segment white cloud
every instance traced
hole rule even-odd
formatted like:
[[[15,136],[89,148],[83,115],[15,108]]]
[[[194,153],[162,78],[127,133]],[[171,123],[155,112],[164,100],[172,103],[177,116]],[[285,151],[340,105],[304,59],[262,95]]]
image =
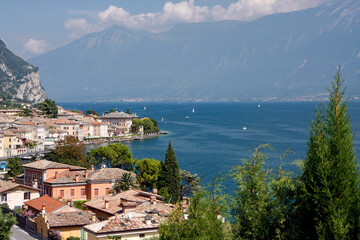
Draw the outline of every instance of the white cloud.
[[[33,53],[34,54],[40,54],[48,50],[49,50],[49,45],[43,40],[38,40],[31,38],[25,43],[26,44],[22,47],[29,52]]]
[[[72,35],[71,33],[70,37],[75,38],[79,37],[89,32],[89,28],[86,19],[82,18],[71,18],[65,21],[65,28],[70,30],[72,31]]]
[[[240,20],[247,21],[255,19],[265,15],[283,12],[287,12],[304,9],[316,6],[328,0],[239,0],[231,4],[227,7],[223,7],[218,5],[212,7],[196,5],[194,0],[189,0],[176,3],[170,1],[165,3],[161,11],[155,12],[137,14],[133,15],[121,7],[111,5],[105,10],[98,13],[96,18],[92,19],[91,23],[87,22],[84,18],[72,19],[68,19],[65,24],[66,28],[72,31],[71,36],[76,37],[80,36],[86,33],[98,31],[107,27],[113,24],[119,24],[130,28],[143,29],[155,32],[165,31],[170,29],[176,24],[190,22],[218,21],[223,20]]]

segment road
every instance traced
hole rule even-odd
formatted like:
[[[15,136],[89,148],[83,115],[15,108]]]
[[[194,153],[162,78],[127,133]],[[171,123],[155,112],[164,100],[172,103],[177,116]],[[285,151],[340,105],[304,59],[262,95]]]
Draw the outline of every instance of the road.
[[[19,226],[15,225],[11,228],[11,240],[38,240],[38,238],[32,236],[27,232],[20,228]]]

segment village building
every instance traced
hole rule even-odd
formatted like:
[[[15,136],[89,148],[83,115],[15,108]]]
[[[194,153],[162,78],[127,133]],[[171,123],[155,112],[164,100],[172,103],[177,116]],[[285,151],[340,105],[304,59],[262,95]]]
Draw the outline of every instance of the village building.
[[[88,240],[93,240],[115,238],[115,237],[123,239],[150,239],[159,236],[158,229],[161,223],[165,221],[171,212],[175,211],[175,206],[171,204],[167,204],[158,200],[158,195],[149,193],[145,194],[147,195],[151,194],[150,197],[145,196],[143,191],[129,190],[111,197],[113,199],[104,197],[105,205],[99,205],[97,208],[101,206],[103,210],[109,209],[112,213],[116,211],[112,216],[101,222],[88,225],[83,228],[86,234]],[[120,199],[120,201],[116,201],[115,199]],[[95,208],[89,208],[93,211]]]
[[[114,186],[115,183],[119,182],[124,173],[130,173],[135,181],[136,181],[136,174],[119,168],[101,168],[96,171],[92,172],[87,179],[88,185],[88,199],[92,200],[103,196],[109,194],[110,189]]]
[[[162,203],[163,197],[155,193],[151,193],[133,189],[132,189],[116,194],[110,194],[90,201],[83,204],[87,207],[87,208],[95,213],[100,220],[108,219],[120,213],[127,212],[135,211],[138,206],[143,203],[151,200],[154,202]]]
[[[49,230],[53,230],[61,233],[61,239],[65,240],[69,237],[81,237],[81,239],[85,239],[84,235],[84,231],[81,229],[86,225],[98,222],[95,216],[95,214],[90,211],[86,211],[78,210],[79,211],[67,212],[62,212],[42,213],[38,215],[35,219],[37,229],[37,233],[42,237],[47,239],[48,237]]]
[[[30,163],[24,164],[22,166],[24,170],[24,176],[16,178],[18,183],[19,183],[37,188],[41,190],[41,194],[49,194],[50,189],[44,187],[44,182],[49,179],[64,172],[69,171],[75,171],[86,170],[85,168],[54,162],[46,160],[36,160]]]
[[[40,190],[38,189],[27,186],[20,184],[15,183],[2,180],[0,180],[0,204],[7,204],[10,209],[21,209],[24,204],[24,202],[33,199],[38,198],[40,195]]]
[[[41,194],[47,194],[52,197],[59,199],[69,199],[73,201],[78,200],[92,200],[107,195],[115,183],[119,182],[124,173],[130,173],[136,181],[136,174],[119,168],[101,168],[97,170],[92,169],[91,171],[84,168],[45,160],[36,160],[35,162],[29,163],[23,165],[24,170],[24,174],[18,177],[16,182],[26,185],[41,189]]]
[[[130,132],[131,127],[133,119],[137,118],[138,116],[135,114],[128,114],[124,112],[112,112],[108,114],[104,114],[100,119],[101,119],[101,122],[107,122],[111,125],[115,125],[115,126],[119,127],[121,134],[126,134]]]

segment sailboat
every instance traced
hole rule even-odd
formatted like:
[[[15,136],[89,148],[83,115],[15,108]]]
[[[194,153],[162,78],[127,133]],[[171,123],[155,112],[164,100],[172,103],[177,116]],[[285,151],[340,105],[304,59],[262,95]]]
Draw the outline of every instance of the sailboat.
[[[192,112],[193,113],[195,113],[195,109],[193,107]]]
[[[144,106],[144,110],[146,110],[146,106]]]
[[[261,107],[259,103],[258,106],[259,109]]]
[[[161,120],[163,123],[164,119],[164,118],[162,118]]]

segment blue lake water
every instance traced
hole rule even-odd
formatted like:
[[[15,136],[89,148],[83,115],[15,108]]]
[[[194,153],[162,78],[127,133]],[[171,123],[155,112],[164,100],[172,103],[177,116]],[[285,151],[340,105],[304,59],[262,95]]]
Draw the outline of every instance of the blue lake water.
[[[117,111],[125,111],[128,107],[132,113],[136,113],[140,118],[149,117],[158,120],[160,129],[170,131],[169,135],[161,136],[157,138],[140,141],[124,142],[129,148],[135,158],[154,158],[160,160],[164,160],[165,153],[170,139],[174,149],[181,169],[185,169],[204,177],[203,182],[209,182],[219,173],[225,173],[233,166],[249,156],[249,151],[262,144],[269,142],[275,151],[269,153],[269,159],[265,162],[271,168],[279,167],[279,153],[291,148],[295,153],[287,156],[284,162],[288,163],[298,159],[304,159],[306,151],[310,121],[313,119],[315,106],[320,103],[261,103],[260,107],[255,103],[128,103],[57,103],[66,109],[87,110],[95,110],[101,114],[113,108]],[[351,119],[354,136],[355,149],[359,154],[360,146],[360,102],[350,102],[349,112]],[[285,168],[296,172],[298,169],[286,163]],[[246,130],[242,130],[245,125]]]

